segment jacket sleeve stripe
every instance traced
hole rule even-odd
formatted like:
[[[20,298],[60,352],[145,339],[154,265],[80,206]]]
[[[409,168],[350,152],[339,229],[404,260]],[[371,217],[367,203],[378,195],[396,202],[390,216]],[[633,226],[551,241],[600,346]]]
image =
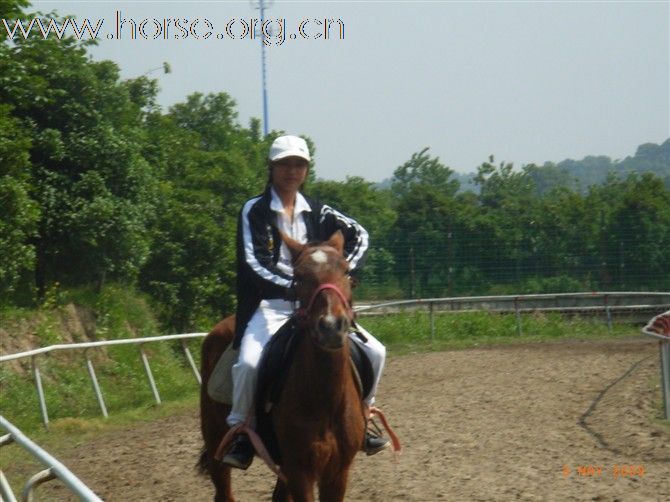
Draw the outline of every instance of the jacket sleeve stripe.
[[[357,264],[367,251],[369,238],[367,231],[359,224],[354,220],[346,216],[334,209],[326,205],[323,205],[321,213],[321,222],[323,222],[327,214],[331,214],[338,220],[344,223],[348,227],[355,229],[356,242],[355,247],[346,259],[350,262],[350,266],[352,270],[356,268]]]
[[[243,237],[244,251],[246,262],[255,273],[263,279],[282,287],[291,287],[291,280],[277,275],[273,273],[259,262],[254,251],[254,244],[251,226],[249,220],[249,213],[254,204],[261,198],[257,197],[248,201],[244,206],[242,214]]]

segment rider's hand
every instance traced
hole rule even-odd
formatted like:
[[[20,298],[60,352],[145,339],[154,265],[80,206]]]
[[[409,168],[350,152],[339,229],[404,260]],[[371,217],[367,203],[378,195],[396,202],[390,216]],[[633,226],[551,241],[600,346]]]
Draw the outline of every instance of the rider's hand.
[[[290,288],[286,288],[285,292],[284,299],[291,302],[295,302],[297,300],[297,296],[295,287],[288,287]]]

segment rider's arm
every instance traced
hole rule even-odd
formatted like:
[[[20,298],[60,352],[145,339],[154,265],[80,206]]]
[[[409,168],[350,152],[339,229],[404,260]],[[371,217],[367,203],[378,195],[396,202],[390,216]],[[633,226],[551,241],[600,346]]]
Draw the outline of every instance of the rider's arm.
[[[258,290],[262,298],[286,298],[291,294],[292,277],[279,269],[274,260],[274,247],[279,246],[281,242],[274,242],[272,226],[260,216],[258,211],[254,211],[254,200],[252,199],[245,204],[240,213],[238,224],[238,259],[243,261],[250,272],[248,276],[252,283],[247,286]]]
[[[367,256],[368,244],[368,233],[358,222],[327,205],[323,205],[320,214],[320,222],[324,230],[324,236],[328,237],[334,232],[338,230],[342,231],[345,239],[344,250],[344,255],[350,266],[350,274],[356,274],[361,268],[364,263]]]

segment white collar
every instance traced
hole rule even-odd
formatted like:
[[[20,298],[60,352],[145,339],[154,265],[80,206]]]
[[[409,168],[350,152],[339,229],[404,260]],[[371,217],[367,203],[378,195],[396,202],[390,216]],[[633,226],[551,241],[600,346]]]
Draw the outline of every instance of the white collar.
[[[311,212],[311,208],[307,202],[304,196],[298,191],[296,195],[296,200],[294,210],[294,214],[298,214],[302,212]],[[282,202],[275,190],[274,187],[271,187],[271,198],[270,209],[276,212],[284,213],[284,207]]]

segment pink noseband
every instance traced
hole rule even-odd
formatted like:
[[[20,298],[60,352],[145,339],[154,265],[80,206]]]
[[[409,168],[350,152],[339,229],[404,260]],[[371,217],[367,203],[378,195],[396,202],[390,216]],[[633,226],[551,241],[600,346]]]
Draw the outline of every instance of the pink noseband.
[[[353,312],[348,300],[339,288],[335,284],[331,283],[322,284],[313,292],[309,302],[306,308],[300,308],[298,311],[299,315],[305,316],[310,312],[318,295],[323,291],[329,289],[334,291],[341,300],[346,307],[347,315],[350,320],[353,318]]]

